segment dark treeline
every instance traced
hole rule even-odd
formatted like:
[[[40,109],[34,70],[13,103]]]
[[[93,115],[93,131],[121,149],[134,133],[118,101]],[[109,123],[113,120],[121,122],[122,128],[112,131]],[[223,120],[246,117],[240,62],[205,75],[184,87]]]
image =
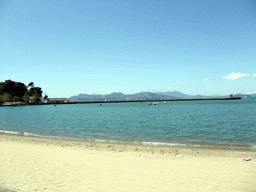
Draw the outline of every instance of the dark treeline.
[[[35,87],[33,82],[30,83],[26,86],[24,83],[12,81],[13,80],[5,80],[5,82],[0,82],[0,103],[7,102],[15,102],[19,101],[24,102],[29,102],[29,101],[31,97],[34,102],[39,102],[41,96],[42,97],[43,92],[41,88],[42,87]]]

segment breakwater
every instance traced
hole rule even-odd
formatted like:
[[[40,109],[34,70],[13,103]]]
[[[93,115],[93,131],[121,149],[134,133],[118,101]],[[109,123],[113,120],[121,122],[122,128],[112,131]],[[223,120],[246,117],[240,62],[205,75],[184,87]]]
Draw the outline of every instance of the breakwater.
[[[127,100],[109,101],[102,101],[104,100],[98,101],[85,101],[69,102],[65,102],[47,103],[29,103],[25,105],[44,105],[69,104],[89,104],[100,103],[98,104],[105,103],[126,103],[141,102],[139,103],[148,102],[162,102],[167,101],[165,102],[174,101],[201,101],[218,100],[241,100],[241,97],[234,97],[230,98],[226,97],[227,98],[206,98],[188,99],[168,99],[154,100],[156,99],[148,100]],[[16,105],[0,105],[1,106],[18,106]]]
[[[168,99],[154,100],[156,99],[148,100],[128,100],[110,101],[82,101],[74,102],[56,103],[44,103],[41,105],[45,105],[62,104],[83,104],[104,103],[124,103],[141,102],[160,102],[167,101],[165,102],[174,101],[198,101],[219,100],[239,100],[242,98],[240,97],[234,97],[232,98],[207,98],[189,99]],[[28,104],[31,105],[36,105],[34,104]]]

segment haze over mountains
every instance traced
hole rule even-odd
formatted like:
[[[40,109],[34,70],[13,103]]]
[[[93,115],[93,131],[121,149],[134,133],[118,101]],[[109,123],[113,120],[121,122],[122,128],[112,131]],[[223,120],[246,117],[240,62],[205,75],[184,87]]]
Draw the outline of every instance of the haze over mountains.
[[[158,92],[154,93],[150,92],[142,92],[134,94],[130,94],[116,93],[94,95],[84,94],[78,94],[80,95],[70,97],[69,100],[72,102],[77,102],[96,101],[119,101],[140,100],[158,100],[179,99],[186,99],[213,98],[228,97],[228,95],[222,96],[217,95],[213,96],[195,95],[187,95],[180,92],[175,91],[173,92]],[[255,97],[256,99],[256,94],[235,94],[234,97],[240,97],[244,98],[245,97],[250,98]]]

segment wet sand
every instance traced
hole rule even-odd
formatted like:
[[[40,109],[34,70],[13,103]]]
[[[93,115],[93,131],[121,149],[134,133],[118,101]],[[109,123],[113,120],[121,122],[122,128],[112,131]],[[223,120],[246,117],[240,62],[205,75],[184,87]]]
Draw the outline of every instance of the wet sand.
[[[246,151],[215,149],[193,148],[167,147],[132,145],[127,145],[104,143],[92,143],[73,141],[37,138],[17,136],[0,135],[0,186],[18,191],[129,191],[256,191],[255,174],[256,176],[256,151]],[[243,158],[251,158],[251,161],[243,161]]]

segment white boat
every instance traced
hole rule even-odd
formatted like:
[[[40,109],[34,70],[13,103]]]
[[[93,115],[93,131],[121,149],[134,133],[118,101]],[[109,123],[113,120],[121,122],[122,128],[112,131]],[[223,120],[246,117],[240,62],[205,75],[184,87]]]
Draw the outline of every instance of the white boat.
[[[6,106],[16,106],[20,105],[20,102],[4,102],[3,105]]]

